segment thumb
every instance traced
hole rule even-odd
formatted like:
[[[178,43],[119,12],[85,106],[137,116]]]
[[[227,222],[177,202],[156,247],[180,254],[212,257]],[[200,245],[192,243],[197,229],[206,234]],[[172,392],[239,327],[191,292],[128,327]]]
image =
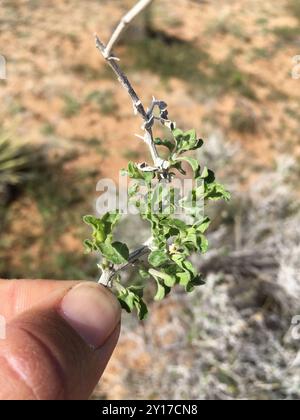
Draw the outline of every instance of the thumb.
[[[8,324],[6,339],[0,341],[0,399],[85,399],[89,397],[103,372],[118,340],[120,319],[120,308],[119,304],[110,291],[99,285],[92,283],[82,283],[67,291],[63,290],[56,291],[44,301],[33,308],[15,318]]]

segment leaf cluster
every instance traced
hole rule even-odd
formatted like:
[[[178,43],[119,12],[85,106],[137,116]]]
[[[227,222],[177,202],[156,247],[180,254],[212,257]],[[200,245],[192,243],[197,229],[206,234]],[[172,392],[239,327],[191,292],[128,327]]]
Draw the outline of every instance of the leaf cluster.
[[[230,200],[230,195],[223,185],[216,181],[214,173],[206,167],[201,167],[197,159],[191,156],[191,152],[203,147],[203,140],[198,138],[195,130],[183,131],[175,128],[172,132],[172,140],[157,138],[155,142],[157,146],[163,146],[168,149],[169,175],[168,182],[162,178],[160,172],[156,169],[144,171],[140,165],[130,162],[125,172],[133,182],[128,191],[129,200],[139,211],[141,217],[149,223],[151,230],[151,242],[147,264],[142,266],[139,271],[140,283],[126,287],[121,284],[120,276],[116,277],[114,283],[119,300],[123,308],[129,312],[136,310],[140,319],[144,319],[148,311],[143,296],[144,289],[149,282],[153,281],[157,287],[153,299],[157,301],[164,299],[176,285],[183,287],[186,292],[190,292],[197,286],[204,284],[204,279],[190,260],[191,255],[195,253],[202,254],[208,251],[208,241],[205,234],[210,224],[210,220],[205,214],[204,208],[196,204],[200,202],[206,203],[210,200]],[[92,227],[92,239],[85,241],[86,250],[99,252],[102,256],[102,263],[99,267],[103,270],[110,269],[116,265],[125,264],[129,261],[129,250],[126,244],[114,241],[113,236],[113,229],[120,220],[120,212],[106,213],[101,219],[93,216],[85,216],[84,221]],[[189,167],[193,180],[193,188],[188,195],[176,201],[178,190],[169,182],[179,173],[186,176]],[[188,221],[176,216],[179,205],[188,217]]]

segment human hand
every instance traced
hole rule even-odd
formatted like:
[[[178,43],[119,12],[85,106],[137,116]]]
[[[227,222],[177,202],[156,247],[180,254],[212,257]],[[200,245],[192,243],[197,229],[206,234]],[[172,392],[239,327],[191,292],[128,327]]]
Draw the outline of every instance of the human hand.
[[[0,314],[6,322],[6,338],[0,340],[0,399],[29,400],[87,399],[91,394],[106,366],[116,345],[120,329],[120,305],[111,292],[102,286],[87,282],[22,280],[0,280]]]

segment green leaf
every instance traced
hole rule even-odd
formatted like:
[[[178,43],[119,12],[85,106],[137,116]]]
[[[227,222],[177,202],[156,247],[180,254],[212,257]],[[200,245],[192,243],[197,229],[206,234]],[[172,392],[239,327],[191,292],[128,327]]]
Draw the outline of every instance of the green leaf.
[[[114,242],[112,245],[112,246],[117,253],[122,257],[123,261],[123,262],[127,262],[129,258],[129,250],[126,244],[119,242]]]
[[[205,142],[201,139],[197,139],[197,141],[193,147],[188,150],[196,150],[202,147],[204,143]]]
[[[175,160],[180,161],[184,161],[188,163],[191,167],[193,170],[195,177],[198,177],[199,175],[200,167],[199,162],[195,158],[184,156],[185,157],[180,157]]]
[[[175,144],[173,142],[166,139],[163,140],[159,138],[156,138],[155,141],[154,141],[157,146],[163,146],[169,149],[170,153],[171,151],[172,153],[175,148]]]
[[[128,190],[128,195],[131,199],[134,195],[136,195],[138,191],[140,186],[139,185],[138,183],[135,183],[129,187]]]
[[[135,309],[140,320],[144,320],[148,313],[147,307],[142,297],[143,295],[143,286],[131,286],[128,288],[121,287],[117,296],[120,303],[123,309],[130,313]]]
[[[211,220],[207,217],[200,222],[194,224],[194,228],[195,228],[197,232],[204,233],[206,232],[209,227],[211,223]]]
[[[127,262],[129,257],[129,250],[126,244],[124,244],[119,242],[115,242],[111,244],[109,243],[104,243],[99,245],[101,252],[106,259],[114,264],[123,264]]]
[[[131,313],[133,310],[135,306],[134,304],[135,298],[134,294],[126,292],[121,293],[117,296],[120,303],[123,309],[124,309],[129,313]]]
[[[183,240],[184,243],[189,243],[193,244],[196,248],[198,247],[197,238],[197,233],[195,228],[189,228],[185,233],[185,238]]]
[[[186,175],[186,171],[182,168],[182,162],[172,162],[171,160],[170,165],[171,163],[171,168],[173,168],[179,171],[182,175]]]
[[[199,235],[198,239],[198,243],[199,249],[200,249],[202,253],[206,253],[208,251],[209,245],[207,238],[203,235],[201,235],[203,234]]]
[[[173,130],[172,133],[176,142],[178,142],[182,139],[184,132],[181,130],[177,128]]]
[[[181,272],[177,274],[177,276],[179,279],[179,284],[187,289],[191,280],[191,274],[187,271],[183,272]]]
[[[142,298],[139,299],[139,300],[135,302],[135,307],[137,311],[138,318],[141,320],[143,320],[147,317],[148,313],[148,309],[146,304]]]
[[[162,265],[168,261],[169,259],[167,254],[166,253],[166,252],[160,250],[156,250],[151,252],[148,258],[149,263],[154,267],[158,267]]]
[[[108,212],[103,216],[101,220],[105,223],[111,225],[107,228],[111,231],[113,229],[120,220],[121,219],[121,215],[118,210],[113,212]]]
[[[193,286],[200,286],[205,285],[205,281],[202,275],[203,274],[198,274],[192,281]]]
[[[140,269],[139,272],[139,274],[143,280],[147,280],[151,277],[150,276],[149,272],[145,269]]]
[[[186,260],[185,260],[183,264],[184,268],[190,272],[192,276],[196,276],[197,275],[197,271],[196,269],[190,261]]]
[[[97,246],[105,241],[109,232],[106,231],[105,226],[105,222],[101,221],[103,220],[95,217],[95,216],[88,215],[83,217],[83,220],[85,223],[93,228],[93,235],[92,233],[93,239],[93,244]]]
[[[184,132],[182,130],[176,129],[177,130],[173,130],[173,135],[175,139],[176,143],[176,153],[177,151],[180,155],[181,154],[188,151],[195,150],[203,146],[203,141],[202,139],[198,139],[197,136],[196,132],[194,129]]]
[[[229,201],[231,197],[230,193],[227,191],[223,185],[216,182],[209,184],[205,184],[205,198],[209,200],[217,200],[224,199],[225,201]]]
[[[175,285],[176,281],[176,277],[170,275],[162,271],[158,271],[153,269],[150,269],[149,272],[155,279],[161,279],[163,280],[165,285],[169,287],[173,287]]]
[[[131,162],[129,162],[128,165],[128,176],[133,179],[144,179],[142,172],[140,171],[135,163]]]
[[[155,177],[155,173],[153,172],[146,172],[142,171],[138,168],[137,164],[133,163],[134,162],[129,162],[128,165],[128,169],[127,171],[129,178],[139,180],[143,180],[147,182],[149,182]]]
[[[89,253],[94,251],[95,250],[93,242],[90,240],[86,239],[84,242],[85,250],[86,253]]]
[[[179,219],[167,218],[166,220],[162,221],[162,224],[170,226],[170,227],[175,228],[179,231],[185,230],[188,228],[187,224],[183,221]]]
[[[156,278],[155,280],[156,280],[157,287],[157,291],[154,297],[154,300],[157,301],[164,299],[168,293],[169,293],[171,289],[162,282],[160,281]]]
[[[98,218],[94,216],[90,215],[84,216],[83,219],[84,222],[93,228],[93,245],[97,247],[102,243],[108,240],[111,235],[113,229],[120,219],[122,217],[118,211],[108,212],[101,218]]]
[[[209,169],[206,167],[205,166],[201,174],[200,179],[206,180],[205,181],[205,183],[208,184],[213,183],[215,181],[215,177],[214,172]]]
[[[103,223],[101,219],[94,217],[96,216],[89,215],[87,215],[83,217],[83,220],[86,224],[91,226],[97,229],[99,225],[103,225],[101,224]]]

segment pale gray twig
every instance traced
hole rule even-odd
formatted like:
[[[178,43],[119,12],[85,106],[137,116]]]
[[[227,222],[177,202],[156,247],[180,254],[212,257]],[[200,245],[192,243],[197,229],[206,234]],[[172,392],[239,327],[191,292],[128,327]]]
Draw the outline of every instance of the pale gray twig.
[[[111,37],[105,49],[103,54],[106,59],[110,57],[113,47],[120,37],[122,33],[128,25],[132,22],[134,18],[142,12],[153,0],[141,0],[136,3],[134,7],[122,17],[117,27]]]
[[[159,157],[156,147],[154,143],[153,136],[152,127],[154,123],[154,116],[146,111],[140,99],[127,77],[121,69],[118,64],[115,56],[106,57],[105,52],[106,48],[97,35],[95,35],[96,39],[96,45],[110,66],[117,76],[118,80],[122,85],[128,92],[132,100],[135,112],[140,114],[144,122],[142,128],[145,132],[143,138],[143,139],[148,146],[155,166],[156,167],[161,170],[167,170],[169,166],[169,163],[163,159]]]

